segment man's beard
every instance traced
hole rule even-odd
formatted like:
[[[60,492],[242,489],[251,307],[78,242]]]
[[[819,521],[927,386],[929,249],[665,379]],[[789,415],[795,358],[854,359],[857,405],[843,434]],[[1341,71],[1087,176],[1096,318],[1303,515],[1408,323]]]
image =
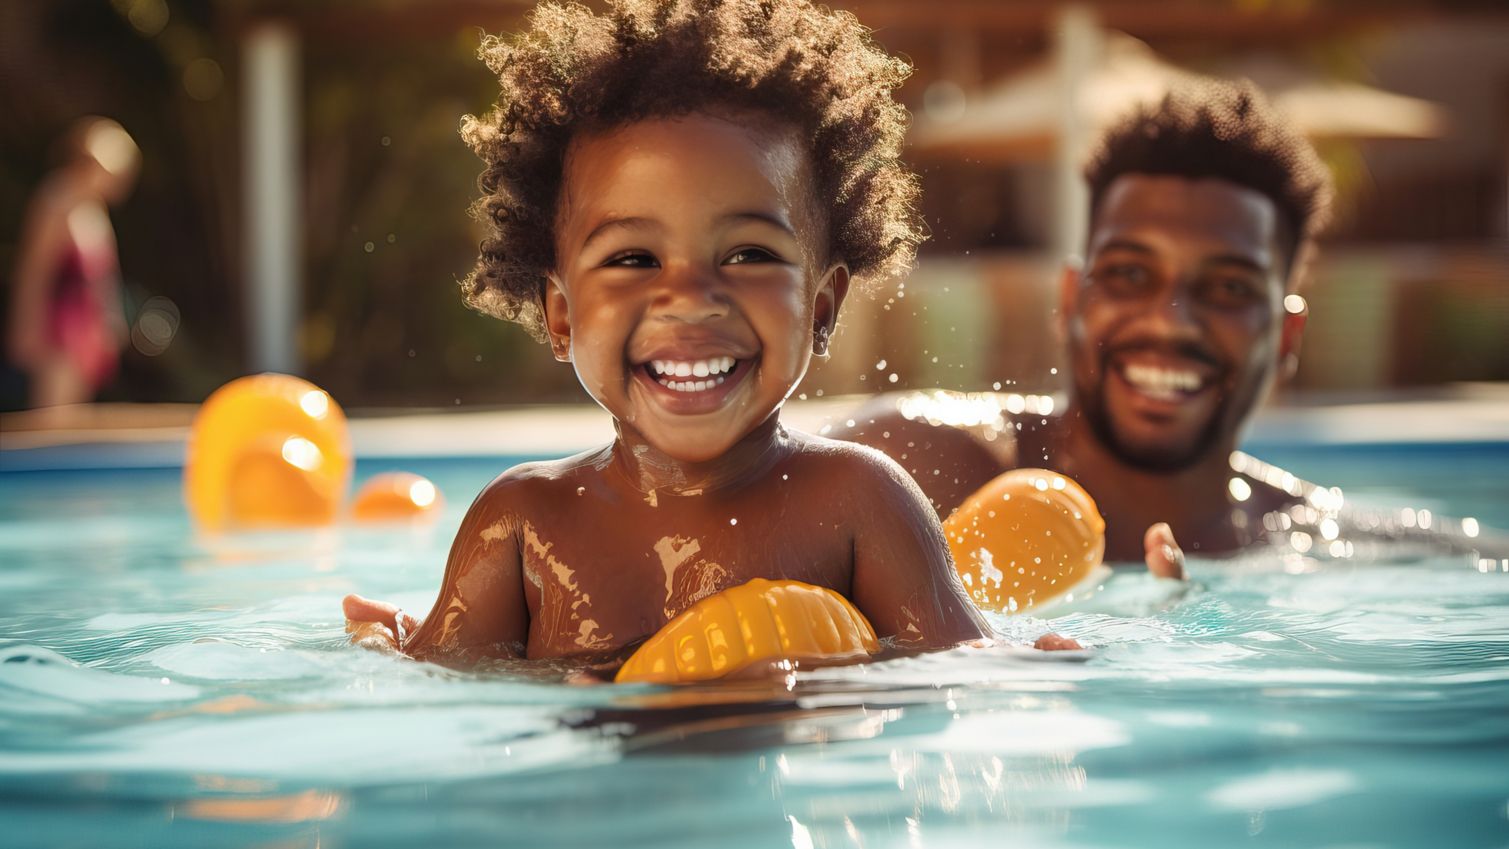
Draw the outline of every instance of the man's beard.
[[[1162,474],[1170,474],[1190,468],[1206,458],[1220,439],[1229,409],[1229,398],[1223,397],[1212,412],[1206,425],[1192,441],[1166,446],[1141,447],[1127,444],[1117,434],[1105,402],[1105,384],[1107,372],[1103,371],[1101,382],[1090,392],[1080,392],[1080,413],[1090,425],[1098,440],[1121,461],[1139,470]]]

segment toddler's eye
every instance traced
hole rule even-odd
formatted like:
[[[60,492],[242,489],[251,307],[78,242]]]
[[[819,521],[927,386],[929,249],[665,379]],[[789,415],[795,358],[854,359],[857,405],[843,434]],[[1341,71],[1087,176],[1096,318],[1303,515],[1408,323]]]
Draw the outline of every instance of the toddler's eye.
[[[724,264],[741,264],[771,262],[779,262],[779,258],[767,250],[756,247],[746,247],[738,250],[725,259]]]
[[[621,252],[614,255],[604,262],[604,266],[632,268],[658,268],[658,263],[654,256],[644,251],[633,250]]]

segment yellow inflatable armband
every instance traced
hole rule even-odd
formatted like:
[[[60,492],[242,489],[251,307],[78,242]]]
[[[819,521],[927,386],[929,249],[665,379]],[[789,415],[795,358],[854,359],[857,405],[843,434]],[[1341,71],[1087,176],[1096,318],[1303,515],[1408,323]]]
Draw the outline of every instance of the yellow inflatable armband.
[[[716,679],[738,672],[756,663],[789,659],[856,660],[877,652],[880,644],[870,623],[847,599],[832,590],[790,580],[755,579],[703,599],[666,624],[628,659],[616,675],[616,682],[684,683]]]
[[[214,531],[232,527],[280,526],[322,524],[334,521],[349,482],[352,464],[346,417],[328,393],[299,378],[273,373],[240,378],[221,387],[202,404],[192,425],[184,471],[184,493],[188,509],[199,526]]]
[[[1076,482],[1060,474],[1038,469],[1019,469],[1001,474],[972,495],[942,523],[954,561],[967,593],[980,608],[1005,613],[1028,611],[1071,591],[1098,571],[1104,551],[1104,522],[1090,496]]]
[[[374,476],[359,488],[352,505],[352,517],[362,522],[399,521],[413,519],[434,519],[439,513],[444,501],[435,485],[426,478],[408,472],[388,472]]]

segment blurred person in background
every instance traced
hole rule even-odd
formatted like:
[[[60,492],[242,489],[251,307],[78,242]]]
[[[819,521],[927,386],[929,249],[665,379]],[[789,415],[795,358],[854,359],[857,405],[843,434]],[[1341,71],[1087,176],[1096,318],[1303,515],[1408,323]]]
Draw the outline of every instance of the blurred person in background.
[[[86,402],[115,375],[127,331],[121,304],[117,244],[107,210],[129,196],[140,168],[141,152],[129,134],[115,121],[96,117],[81,119],[59,143],[63,163],[43,180],[27,209],[10,286],[5,355],[7,361],[4,402],[8,406],[48,407]]]
[[[1299,288],[1315,233],[1326,219],[1331,197],[1330,176],[1309,143],[1276,116],[1252,84],[1214,83],[1175,91],[1154,107],[1144,107],[1107,131],[1084,171],[1091,195],[1087,258],[1066,263],[1060,282],[1059,319],[1073,378],[1066,407],[1058,411],[1009,411],[1001,396],[933,392],[882,396],[852,417],[856,423],[832,435],[877,447],[903,463],[945,517],[973,491],[1011,467],[1045,467],[1075,478],[1094,496],[1107,522],[1107,559],[1139,560],[1176,536],[1188,548],[1204,553],[1231,552],[1263,537],[1263,517],[1300,500],[1312,487],[1268,473],[1270,468],[1235,451],[1250,416],[1278,378],[1294,374],[1307,313]]]

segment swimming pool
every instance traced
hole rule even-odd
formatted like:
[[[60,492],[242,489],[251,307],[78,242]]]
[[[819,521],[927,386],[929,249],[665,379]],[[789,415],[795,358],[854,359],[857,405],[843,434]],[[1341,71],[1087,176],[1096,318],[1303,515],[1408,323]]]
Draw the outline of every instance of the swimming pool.
[[[1465,557],[1322,561],[1270,553],[1224,563],[1193,560],[1196,587],[1180,600],[1135,573],[1116,577],[1101,608],[1057,617],[1051,626],[1095,646],[1086,659],[1062,659],[1023,651],[971,649],[802,675],[795,686],[718,686],[680,691],[559,685],[551,668],[463,674],[347,648],[337,604],[353,590],[424,610],[437,587],[445,550],[470,497],[511,459],[364,460],[356,478],[396,467],[429,475],[449,498],[444,518],[429,531],[351,527],[213,541],[196,538],[181,508],[177,470],[8,472],[0,481],[0,812],[5,846],[279,847],[600,846],[1230,846],[1509,846],[1509,574],[1477,571]],[[1381,507],[1411,505],[1509,528],[1509,443],[1328,447],[1259,446],[1252,452]],[[996,620],[1001,629],[1026,637],[1042,631],[1042,621]]]

